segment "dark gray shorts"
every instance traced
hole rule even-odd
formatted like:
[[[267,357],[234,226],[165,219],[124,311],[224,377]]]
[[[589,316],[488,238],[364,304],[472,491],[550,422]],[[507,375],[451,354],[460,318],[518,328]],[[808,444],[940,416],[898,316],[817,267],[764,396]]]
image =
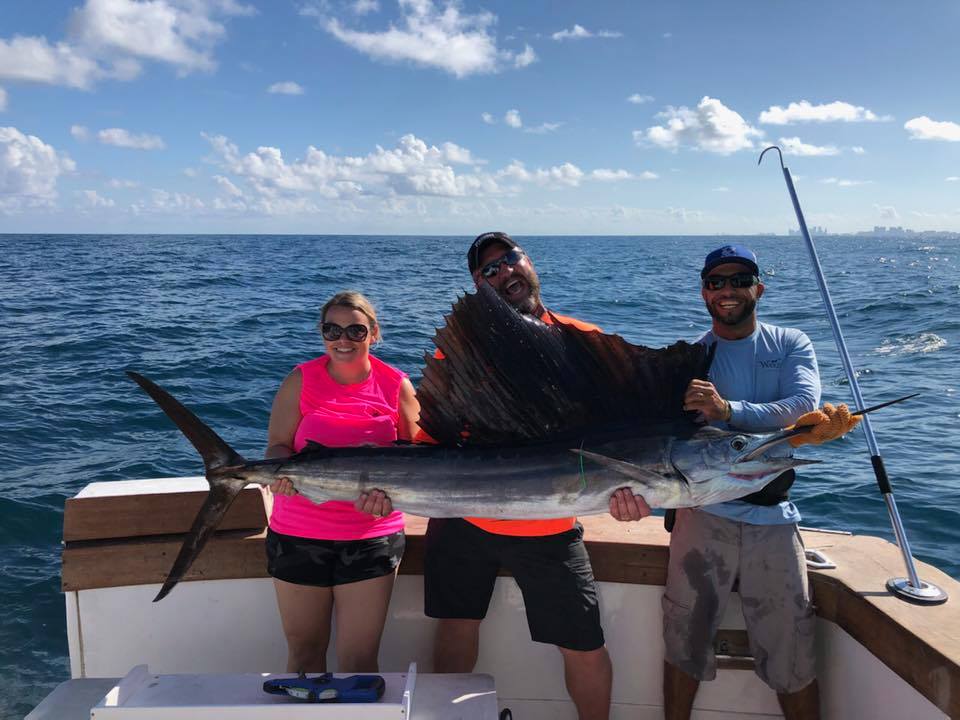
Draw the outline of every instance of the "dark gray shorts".
[[[268,528],[265,545],[268,573],[273,577],[293,584],[328,587],[372,579],[393,573],[399,564],[405,548],[405,535],[403,531],[384,536],[358,540],[339,541],[305,538],[278,533]]]
[[[583,530],[579,523],[569,531],[547,536],[513,536],[490,533],[462,519],[430,519],[426,536],[424,568],[425,613],[428,617],[450,619],[481,619],[485,617],[500,567],[511,572],[522,593],[532,640],[573,650],[592,651],[605,645],[599,612],[597,587],[583,539]]]
[[[743,613],[757,674],[768,686],[781,693],[791,693],[802,689],[815,679],[814,626],[815,622],[806,570],[803,544],[796,525],[752,525],[722,518],[697,509],[680,509],[672,532],[666,590],[662,600],[666,661],[699,680],[713,680],[716,673],[713,640],[726,607],[733,583],[738,578]]]

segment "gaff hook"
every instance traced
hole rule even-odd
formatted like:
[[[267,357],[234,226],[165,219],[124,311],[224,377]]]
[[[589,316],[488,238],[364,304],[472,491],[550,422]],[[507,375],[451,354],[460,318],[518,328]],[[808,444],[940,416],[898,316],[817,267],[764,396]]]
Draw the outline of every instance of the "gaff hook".
[[[777,145],[772,145],[763,150],[760,155],[758,159],[758,165],[760,165],[762,161],[764,154],[770,150],[776,150],[779,156],[781,168],[785,170],[781,149]]]

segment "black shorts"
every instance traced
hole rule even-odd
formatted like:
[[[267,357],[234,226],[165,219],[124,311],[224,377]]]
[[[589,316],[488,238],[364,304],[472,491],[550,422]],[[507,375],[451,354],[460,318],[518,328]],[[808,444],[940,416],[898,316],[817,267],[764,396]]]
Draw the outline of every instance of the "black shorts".
[[[268,573],[273,577],[293,584],[328,587],[377,578],[394,572],[401,560],[405,546],[405,536],[403,531],[380,537],[347,541],[311,539],[281,534],[268,529],[265,545]]]
[[[532,640],[574,650],[589,651],[604,646],[598,603],[598,594],[588,554],[583,542],[583,528],[578,524],[569,531],[547,536],[519,537],[489,533],[462,519],[430,519],[425,540],[424,579],[425,589],[425,613],[428,617],[451,619],[481,619],[485,617],[500,567],[511,571],[522,593]]]

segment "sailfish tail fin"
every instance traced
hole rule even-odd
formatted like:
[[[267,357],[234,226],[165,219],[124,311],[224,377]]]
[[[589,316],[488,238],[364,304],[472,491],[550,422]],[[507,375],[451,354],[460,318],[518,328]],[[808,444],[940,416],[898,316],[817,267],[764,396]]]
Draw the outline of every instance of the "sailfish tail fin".
[[[135,372],[127,371],[127,375],[139,385],[160,407],[194,446],[203,459],[207,481],[210,486],[210,491],[197,514],[174,563],[161,589],[154,599],[154,603],[166,596],[185,574],[215,530],[234,500],[247,483],[244,479],[235,476],[231,470],[246,463],[245,459],[194,414],[162,388],[147,378]]]
[[[202,457],[208,480],[224,467],[240,465],[247,461],[235,451],[214,431],[164,389],[149,379],[133,371],[127,371],[127,375],[145,391],[177,426]]]

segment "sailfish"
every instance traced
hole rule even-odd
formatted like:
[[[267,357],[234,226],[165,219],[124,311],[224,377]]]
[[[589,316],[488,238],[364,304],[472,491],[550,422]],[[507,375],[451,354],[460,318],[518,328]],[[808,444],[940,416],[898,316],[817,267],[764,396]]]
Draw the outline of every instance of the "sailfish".
[[[238,494],[249,483],[269,486],[279,477],[288,477],[298,492],[312,501],[355,500],[360,494],[377,488],[388,494],[395,509],[426,517],[472,516],[509,519],[540,519],[606,513],[612,493],[623,486],[644,497],[652,508],[692,507],[731,500],[756,492],[787,469],[812,462],[774,451],[792,433],[750,434],[704,426],[682,408],[685,391],[692,378],[706,378],[713,348],[681,341],[659,350],[631,344],[618,335],[583,330],[556,320],[552,325],[516,311],[486,284],[474,292],[460,296],[433,339],[443,358],[428,354],[417,394],[421,407],[420,426],[437,444],[398,443],[387,447],[327,447],[313,443],[291,457],[248,461],[163,388],[136,372],[127,373],[160,407],[201,454],[210,490],[155,601],[166,596],[187,571]]]

